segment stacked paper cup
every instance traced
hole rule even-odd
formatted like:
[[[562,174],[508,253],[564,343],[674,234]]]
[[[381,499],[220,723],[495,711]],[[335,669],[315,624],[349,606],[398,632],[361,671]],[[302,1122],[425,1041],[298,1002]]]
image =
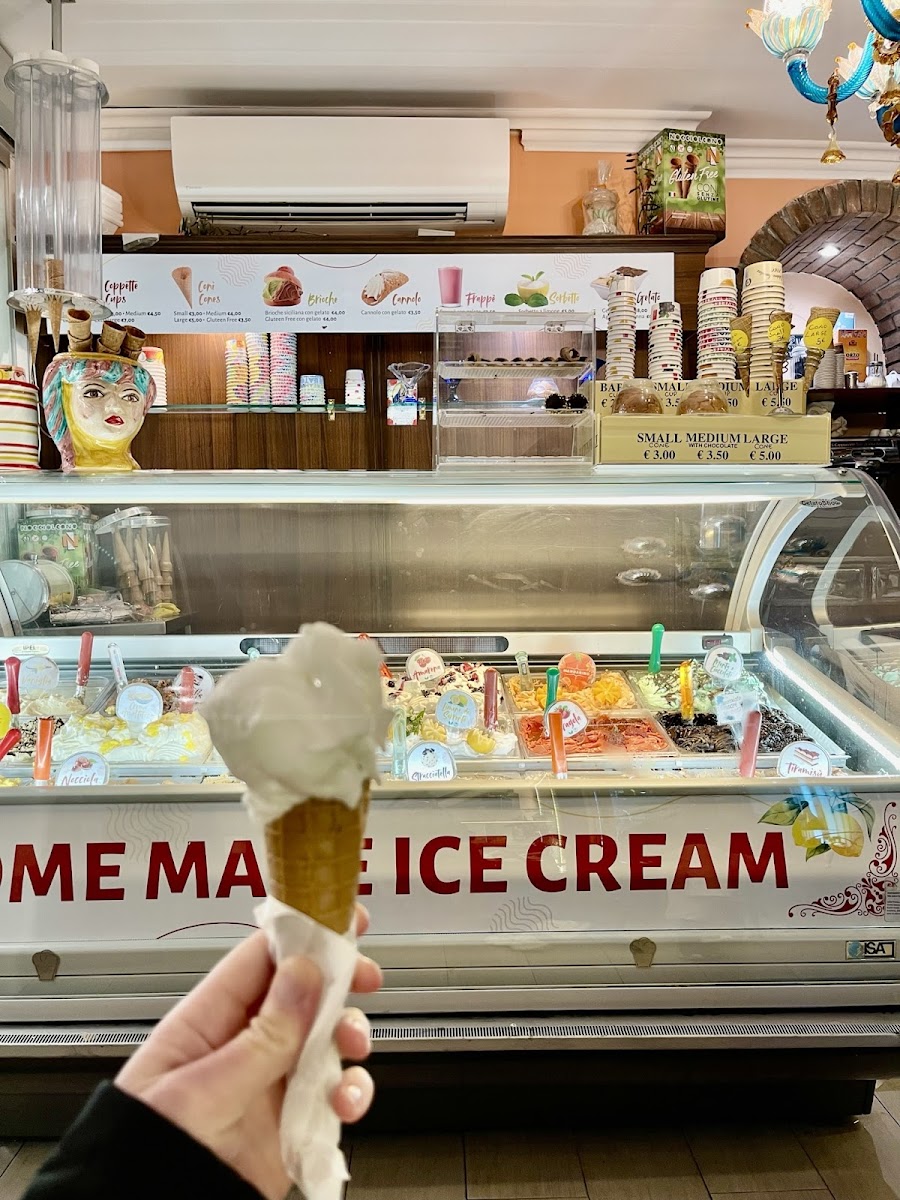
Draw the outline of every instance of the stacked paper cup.
[[[326,401],[324,376],[316,374],[305,374],[300,376],[299,401],[301,406],[310,406],[321,407],[325,405]]]
[[[39,471],[39,393],[37,388],[29,382],[1,376],[14,373],[14,368],[0,368],[0,471],[22,470]]]
[[[736,278],[734,268],[711,268],[701,274],[698,303],[698,378],[710,378],[722,380],[734,380],[736,371],[735,353],[732,346],[730,322],[738,313]]]
[[[771,312],[785,309],[785,295],[782,264],[776,261],[753,263],[745,269],[742,296],[742,315],[752,316],[750,377],[751,381],[769,382],[773,380],[772,349],[768,336]]]
[[[661,302],[652,309],[649,337],[649,379],[654,380],[667,380],[680,381],[683,376],[683,330],[681,308],[680,304],[673,302]]]
[[[267,334],[253,333],[247,332],[245,336],[247,348],[249,383],[249,404],[254,405],[269,405],[271,401],[269,343]]]
[[[612,280],[610,289],[606,355],[606,380],[634,379],[636,332],[636,303],[635,282],[633,277],[615,275]]]
[[[272,404],[279,406],[297,404],[297,340],[294,333],[274,332],[270,336],[270,375]]]
[[[838,386],[837,369],[837,356],[835,351],[833,347],[825,350],[821,361],[813,379],[813,387],[819,389],[833,389]],[[840,386],[843,386],[843,377],[841,375]]]
[[[167,382],[164,353],[161,347],[149,346],[145,344],[141,349],[138,360],[140,365],[144,366],[155,382],[156,392],[152,407],[157,408],[167,407]],[[226,350],[226,385],[227,381],[227,348]]]
[[[249,371],[246,338],[245,334],[236,334],[226,337],[226,403],[230,405],[246,405],[249,401]]]

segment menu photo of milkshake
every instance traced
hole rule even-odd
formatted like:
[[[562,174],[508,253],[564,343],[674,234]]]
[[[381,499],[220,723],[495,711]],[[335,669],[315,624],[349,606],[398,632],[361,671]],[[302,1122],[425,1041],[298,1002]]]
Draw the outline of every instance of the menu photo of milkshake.
[[[463,269],[459,266],[442,266],[437,269],[440,294],[440,303],[442,307],[461,307],[462,300]]]

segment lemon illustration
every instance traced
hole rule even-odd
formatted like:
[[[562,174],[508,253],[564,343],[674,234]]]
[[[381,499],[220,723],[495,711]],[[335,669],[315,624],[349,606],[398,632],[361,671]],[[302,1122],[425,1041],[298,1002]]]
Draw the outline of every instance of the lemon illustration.
[[[857,857],[861,855],[865,840],[862,828],[857,820],[848,813],[836,811],[821,812],[806,807],[793,824],[792,830],[794,842],[804,849],[809,850],[821,845],[826,845],[837,854],[847,857]]]
[[[481,729],[472,729],[467,736],[467,744],[474,752],[483,755],[490,754],[496,744],[496,740],[487,730]]]
[[[520,279],[517,285],[517,290],[519,295],[523,301],[527,302],[535,295],[548,296],[550,285],[548,280],[541,278],[542,272],[539,272],[536,276],[532,277],[524,274]]]

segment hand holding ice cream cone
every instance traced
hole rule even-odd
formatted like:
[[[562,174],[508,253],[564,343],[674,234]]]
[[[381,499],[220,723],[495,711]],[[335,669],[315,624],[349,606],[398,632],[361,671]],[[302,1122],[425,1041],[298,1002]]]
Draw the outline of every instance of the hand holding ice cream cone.
[[[338,1200],[347,1173],[338,1144],[341,1129],[328,1100],[340,1077],[341,1065],[330,1040],[351,982],[356,955],[353,925],[361,849],[370,782],[376,775],[376,753],[386,741],[391,713],[383,706],[378,651],[373,643],[346,637],[332,626],[306,625],[282,656],[256,659],[220,682],[203,708],[217,748],[231,771],[247,784],[245,802],[252,816],[265,827],[271,885],[269,898],[256,913],[277,959],[303,954],[317,964],[325,980],[321,1003],[309,1037],[288,1085],[282,1122],[282,1151],[287,1172],[309,1200]]]

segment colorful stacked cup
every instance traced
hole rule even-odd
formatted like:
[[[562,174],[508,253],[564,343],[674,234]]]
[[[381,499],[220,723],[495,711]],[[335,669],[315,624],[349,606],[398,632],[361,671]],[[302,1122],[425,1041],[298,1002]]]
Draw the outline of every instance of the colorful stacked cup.
[[[262,405],[267,406],[271,404],[270,367],[270,359],[268,335],[248,332],[245,336],[247,348],[249,384],[249,404],[254,405]]]
[[[305,374],[300,376],[299,401],[301,406],[308,406],[325,407],[325,384],[323,375]]]
[[[167,380],[164,353],[163,348],[145,345],[141,349],[138,360],[139,364],[145,368],[151,376],[156,386],[156,393],[152,405],[154,409],[167,407]],[[226,390],[228,368],[226,347]]]
[[[272,404],[278,406],[297,405],[297,339],[295,333],[273,332],[270,336],[270,379]]]
[[[226,338],[225,358],[226,378],[226,404],[231,405],[246,405],[249,401],[249,371],[246,338],[244,334],[234,334]]]
[[[709,378],[723,380],[734,380],[736,372],[735,352],[732,345],[730,321],[739,314],[735,271],[731,268],[712,268],[702,272],[698,297],[698,378]]]
[[[39,471],[39,392],[36,386],[20,377],[23,373],[17,368],[0,365],[0,471]]]
[[[635,369],[636,323],[637,324],[635,282],[633,277],[613,275],[610,286],[609,309],[606,351],[606,380],[633,379]]]
[[[768,335],[772,310],[785,310],[785,294],[782,264],[777,261],[763,261],[745,267],[742,296],[742,315],[752,317],[750,375],[751,382],[771,382],[773,378],[772,348]]]
[[[683,376],[683,331],[681,305],[674,302],[661,302],[652,309],[649,337],[649,379],[658,381],[665,380],[680,381]]]

